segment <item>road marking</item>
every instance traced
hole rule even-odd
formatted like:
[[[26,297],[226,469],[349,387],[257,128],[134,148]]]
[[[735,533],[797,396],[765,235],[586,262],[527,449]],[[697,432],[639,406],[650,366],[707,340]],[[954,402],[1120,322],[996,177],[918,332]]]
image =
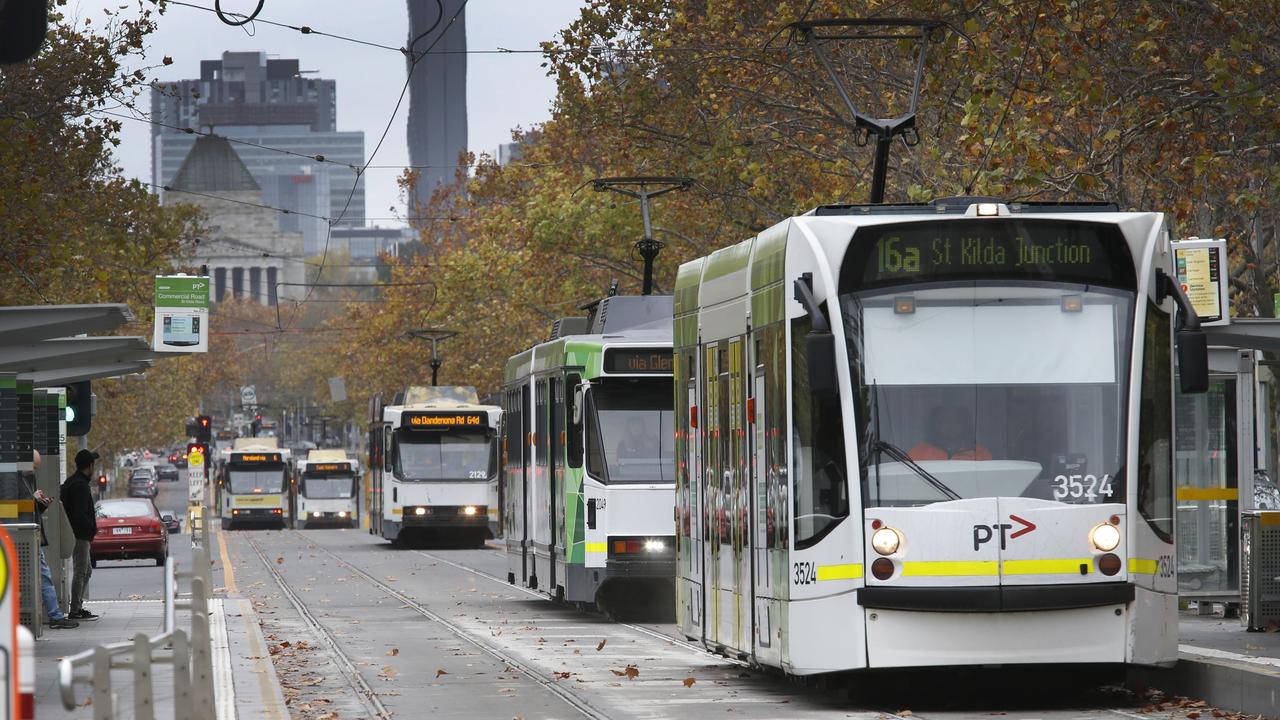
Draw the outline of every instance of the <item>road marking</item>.
[[[219,523],[217,535],[220,556],[224,577],[224,590],[229,595],[234,595],[238,594],[238,589],[236,583],[233,569],[229,557],[223,531]]]

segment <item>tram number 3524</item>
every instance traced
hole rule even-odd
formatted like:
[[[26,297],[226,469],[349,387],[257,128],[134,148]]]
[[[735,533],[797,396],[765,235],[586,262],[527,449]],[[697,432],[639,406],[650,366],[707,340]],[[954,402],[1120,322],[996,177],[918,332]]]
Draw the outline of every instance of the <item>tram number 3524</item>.
[[[800,585],[808,585],[817,583],[816,577],[815,564],[812,562],[798,562],[793,564],[793,584]]]
[[[1113,495],[1112,483],[1109,473],[1100,477],[1091,474],[1085,475],[1073,474],[1071,475],[1057,475],[1053,481],[1053,496],[1055,500],[1063,500],[1069,498],[1085,498],[1089,500],[1093,500],[1099,497],[1109,498]]]

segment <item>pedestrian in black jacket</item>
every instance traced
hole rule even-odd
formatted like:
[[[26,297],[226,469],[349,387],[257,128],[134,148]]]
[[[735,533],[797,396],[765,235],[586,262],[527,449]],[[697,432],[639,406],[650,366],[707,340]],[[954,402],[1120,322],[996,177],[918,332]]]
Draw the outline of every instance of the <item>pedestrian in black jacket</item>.
[[[97,619],[97,615],[85,610],[83,606],[88,582],[92,571],[90,553],[91,543],[97,531],[96,512],[90,484],[95,464],[99,457],[97,453],[82,449],[75,455],[76,472],[66,479],[61,488],[60,498],[76,539],[73,554],[73,576],[69,618],[80,621]]]

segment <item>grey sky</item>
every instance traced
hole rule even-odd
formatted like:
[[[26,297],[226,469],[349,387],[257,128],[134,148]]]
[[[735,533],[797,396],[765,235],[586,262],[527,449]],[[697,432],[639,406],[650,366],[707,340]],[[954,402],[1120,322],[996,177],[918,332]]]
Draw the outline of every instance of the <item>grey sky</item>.
[[[392,111],[405,78],[405,61],[399,53],[257,23],[252,31],[223,25],[213,13],[172,4],[159,19],[157,31],[149,38],[148,62],[157,64],[168,54],[174,63],[153,72],[153,80],[199,78],[199,60],[220,58],[222,51],[265,51],[273,56],[299,58],[303,69],[337,81],[339,130],[364,130],[366,153],[371,152]],[[548,119],[555,88],[536,54],[472,54],[468,59],[468,135],[472,151],[493,153],[499,143],[509,141],[512,127],[527,127]],[[407,40],[407,10],[403,0],[267,0],[260,17],[400,48]],[[584,0],[470,0],[467,11],[468,50],[537,48],[540,41],[551,39],[577,17]],[[125,120],[118,159],[126,175],[150,181],[150,127],[144,123]],[[371,169],[366,177],[366,209],[370,218],[404,214],[394,169]],[[408,105],[406,96],[374,164],[399,166],[408,163],[405,128]],[[81,0],[79,15],[100,18],[99,8],[120,6],[119,1]],[[256,4],[253,0],[223,0],[223,10],[248,12]],[[392,220],[373,220],[369,224],[396,225]],[[214,0],[189,0],[211,8]],[[144,99],[139,108],[149,110],[149,100]]]

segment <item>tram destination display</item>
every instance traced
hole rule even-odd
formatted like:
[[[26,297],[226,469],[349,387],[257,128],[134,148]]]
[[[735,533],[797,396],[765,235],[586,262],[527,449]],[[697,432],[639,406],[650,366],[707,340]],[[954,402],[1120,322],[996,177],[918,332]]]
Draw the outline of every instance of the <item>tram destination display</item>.
[[[668,348],[608,348],[604,350],[603,363],[603,371],[607,373],[624,374],[644,374],[648,373],[659,374],[669,374],[673,372],[674,362],[672,351]]]
[[[1071,221],[994,218],[978,220],[880,225],[858,229],[850,249],[844,277],[858,287],[981,277],[1085,282],[1132,288],[1134,280],[1130,257],[1123,236],[1114,225]]]
[[[435,413],[431,414],[419,413],[405,413],[402,417],[402,426],[407,428],[438,429],[474,428],[479,429],[487,428],[487,417],[485,413],[462,412],[458,413]]]
[[[233,454],[231,461],[238,463],[278,463],[282,461],[282,454],[278,453],[253,453]]]
[[[343,474],[352,472],[350,463],[343,462],[341,463],[312,463],[307,466],[306,471],[309,474]]]

